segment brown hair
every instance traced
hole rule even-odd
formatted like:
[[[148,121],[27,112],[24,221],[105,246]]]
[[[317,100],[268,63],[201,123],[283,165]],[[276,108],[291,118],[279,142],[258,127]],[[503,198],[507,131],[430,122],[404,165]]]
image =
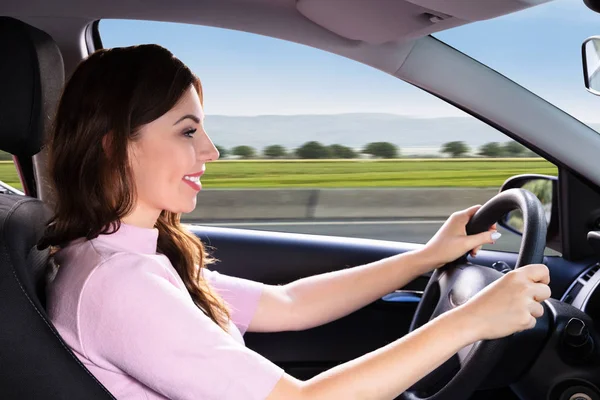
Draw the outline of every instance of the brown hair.
[[[200,81],[184,64],[165,48],[157,45],[141,45],[131,47],[107,49],[97,51],[81,62],[64,88],[48,144],[50,187],[54,192],[55,212],[38,244],[39,250],[52,246],[52,254],[73,240],[83,237],[90,240],[101,234],[111,234],[119,229],[121,219],[132,210],[136,198],[135,187],[127,152],[129,142],[137,139],[142,126],[155,120],[173,108],[191,85],[195,88],[202,103],[202,89]],[[226,330],[229,312],[223,301],[210,287],[201,275],[201,269],[212,261],[200,240],[180,224],[180,214],[163,210],[154,226],[159,230],[157,251],[167,256],[183,281],[196,305],[217,324]]]

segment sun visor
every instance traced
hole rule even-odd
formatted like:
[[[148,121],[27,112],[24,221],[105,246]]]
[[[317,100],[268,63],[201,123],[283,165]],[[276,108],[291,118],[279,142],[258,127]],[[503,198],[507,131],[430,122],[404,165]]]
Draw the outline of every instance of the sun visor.
[[[486,19],[510,13],[545,2],[550,0],[388,0],[297,0],[296,6],[299,12],[315,23],[345,38],[376,44],[420,37],[474,21]]]

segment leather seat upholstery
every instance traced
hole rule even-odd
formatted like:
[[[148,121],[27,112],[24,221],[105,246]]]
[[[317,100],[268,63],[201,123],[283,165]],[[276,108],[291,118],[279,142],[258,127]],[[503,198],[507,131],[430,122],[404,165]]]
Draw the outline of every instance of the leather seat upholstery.
[[[25,196],[1,194],[0,202],[0,399],[72,399],[101,400],[114,398],[83,365],[61,338],[49,320],[44,308],[44,286],[49,250],[39,251],[36,245],[51,214],[49,208],[39,200]],[[0,16],[0,149],[15,155],[31,157],[41,149],[64,83],[64,67],[59,49],[49,35],[16,19]]]

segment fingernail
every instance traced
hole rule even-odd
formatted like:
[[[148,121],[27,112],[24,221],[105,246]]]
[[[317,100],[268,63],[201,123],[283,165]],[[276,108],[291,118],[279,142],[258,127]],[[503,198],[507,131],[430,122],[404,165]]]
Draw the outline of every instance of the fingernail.
[[[496,231],[492,233],[491,238],[494,242],[500,238],[503,235],[499,232]]]

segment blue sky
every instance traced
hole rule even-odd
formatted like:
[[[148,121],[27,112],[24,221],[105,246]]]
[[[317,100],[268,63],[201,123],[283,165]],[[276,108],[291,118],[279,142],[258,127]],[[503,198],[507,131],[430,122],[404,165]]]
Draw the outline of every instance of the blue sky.
[[[211,115],[320,114],[355,112],[382,112],[423,117],[458,116],[465,114],[444,102],[378,70],[341,57],[301,45],[251,34],[215,28],[158,22],[105,20],[100,23],[100,30],[105,48],[145,43],[157,43],[166,47],[187,64],[203,80],[206,114]],[[600,98],[588,93],[583,86],[580,51],[583,40],[589,36],[600,35],[600,16],[587,9],[581,0],[556,0],[547,4],[494,20],[479,22],[438,34],[438,38],[490,66],[583,121],[600,122]]]

